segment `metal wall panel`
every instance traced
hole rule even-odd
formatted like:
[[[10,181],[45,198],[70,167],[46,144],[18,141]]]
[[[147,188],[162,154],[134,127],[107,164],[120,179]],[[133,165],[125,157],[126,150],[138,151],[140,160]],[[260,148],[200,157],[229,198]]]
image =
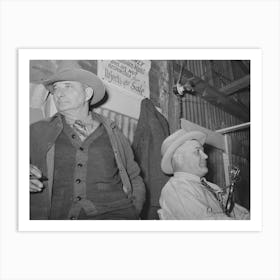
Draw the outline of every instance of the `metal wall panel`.
[[[132,118],[128,116],[103,108],[99,107],[100,108],[95,109],[96,112],[110,119],[116,123],[116,124],[126,137],[129,141],[131,145],[132,144],[135,132],[137,125],[137,119]]]
[[[214,131],[220,129],[236,125],[241,123],[241,121],[235,117],[195,95],[187,94],[182,100],[182,117],[194,123]],[[241,169],[242,179],[237,186],[236,196],[238,202],[248,208],[250,207],[250,176],[249,172],[250,168],[249,158],[239,157],[241,156],[232,155],[230,158],[232,165],[236,165]],[[221,186],[225,186],[225,176],[224,171],[222,151],[221,151],[212,147],[205,147],[209,157],[208,162],[209,171],[207,178]],[[206,61],[186,61],[186,68],[196,76],[209,80],[209,76],[207,72],[207,65]],[[230,133],[229,134],[231,138],[239,141],[243,149],[250,149],[250,131],[248,128],[243,130]],[[221,86],[224,83],[229,83],[225,78],[221,82],[216,76],[215,79],[214,84]],[[223,70],[221,64],[216,64],[217,71],[222,72]],[[249,150],[248,152],[248,157],[249,157]]]

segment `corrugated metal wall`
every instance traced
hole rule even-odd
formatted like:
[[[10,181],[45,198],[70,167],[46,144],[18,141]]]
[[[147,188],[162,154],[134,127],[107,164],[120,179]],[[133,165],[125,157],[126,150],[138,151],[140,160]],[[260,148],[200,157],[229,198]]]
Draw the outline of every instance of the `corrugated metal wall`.
[[[133,139],[137,125],[137,119],[132,118],[128,116],[112,111],[101,107],[97,108],[94,111],[114,121],[119,128],[127,138],[129,141],[131,145],[133,141]]]
[[[194,123],[214,131],[220,129],[236,125],[242,123],[239,119],[227,113],[221,109],[209,103],[198,96],[188,94],[182,98],[182,117]],[[238,185],[237,192],[236,190],[237,201],[248,208],[250,207],[250,175],[249,150],[247,158],[234,155],[231,156],[231,163],[238,166],[241,170],[241,174],[242,178]],[[221,186],[225,186],[225,179],[223,162],[222,151],[210,147],[206,147],[206,150],[209,156],[208,163],[209,168],[208,179],[216,183]],[[227,79],[225,78],[219,80],[209,76],[209,65],[206,64],[210,61],[186,61],[185,67],[196,76],[209,81],[212,79],[212,84],[222,87],[226,84]],[[241,145],[240,149],[248,150],[250,146],[250,129],[245,129],[240,131],[229,133],[231,138],[239,141]],[[217,71],[223,72],[223,67],[217,67]],[[229,78],[227,83],[230,82]]]

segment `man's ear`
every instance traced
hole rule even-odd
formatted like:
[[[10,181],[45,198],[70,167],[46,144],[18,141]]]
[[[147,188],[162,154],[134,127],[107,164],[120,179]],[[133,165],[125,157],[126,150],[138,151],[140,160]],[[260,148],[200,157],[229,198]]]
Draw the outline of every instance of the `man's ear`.
[[[91,87],[87,87],[85,90],[86,96],[86,101],[88,101],[93,95],[93,89]]]
[[[182,163],[182,152],[181,154],[178,150],[176,151],[175,152],[172,157],[172,165],[174,170],[178,170],[178,167],[179,169]]]

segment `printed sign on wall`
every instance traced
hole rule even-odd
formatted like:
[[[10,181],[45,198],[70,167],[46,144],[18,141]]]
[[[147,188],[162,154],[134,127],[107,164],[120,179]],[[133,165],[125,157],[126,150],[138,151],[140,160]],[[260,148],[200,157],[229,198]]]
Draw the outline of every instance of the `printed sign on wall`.
[[[149,86],[149,71],[152,63],[148,60],[98,60],[98,75],[104,82],[108,84],[113,85],[128,92],[133,93],[141,97],[150,97]]]

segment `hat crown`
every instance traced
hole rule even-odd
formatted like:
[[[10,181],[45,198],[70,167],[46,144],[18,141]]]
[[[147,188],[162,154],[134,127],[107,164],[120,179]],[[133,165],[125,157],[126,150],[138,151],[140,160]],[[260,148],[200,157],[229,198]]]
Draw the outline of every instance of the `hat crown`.
[[[192,131],[188,132],[184,129],[180,129],[175,132],[166,138],[163,142],[161,148],[162,159],[161,164],[161,168],[163,172],[167,174],[173,174],[172,158],[175,151],[183,144],[187,141],[193,140],[197,140],[202,146],[205,142],[206,138],[206,134],[203,133],[199,131]]]
[[[78,61],[70,60],[61,60],[63,61],[59,61],[56,63],[56,67],[57,67],[55,72],[57,73],[58,72],[62,72],[66,70],[77,69],[81,69],[83,68],[79,65]]]
[[[169,147],[176,139],[181,137],[182,136],[186,133],[186,131],[182,129],[176,131],[175,132],[166,138],[163,142],[161,148],[161,155],[163,156]]]
[[[91,100],[91,105],[95,104],[102,100],[105,95],[105,86],[102,80],[95,74],[92,71],[83,69],[77,61],[52,61],[51,65],[54,72],[50,75],[51,71],[47,72],[47,74],[41,75],[35,75],[38,67],[35,65],[31,65],[30,82],[38,84],[43,84],[48,91],[50,85],[54,84],[55,82],[64,81],[74,81],[79,82],[88,86],[93,89],[93,97]],[[45,66],[49,66],[48,64]],[[35,72],[33,71],[35,68]]]

